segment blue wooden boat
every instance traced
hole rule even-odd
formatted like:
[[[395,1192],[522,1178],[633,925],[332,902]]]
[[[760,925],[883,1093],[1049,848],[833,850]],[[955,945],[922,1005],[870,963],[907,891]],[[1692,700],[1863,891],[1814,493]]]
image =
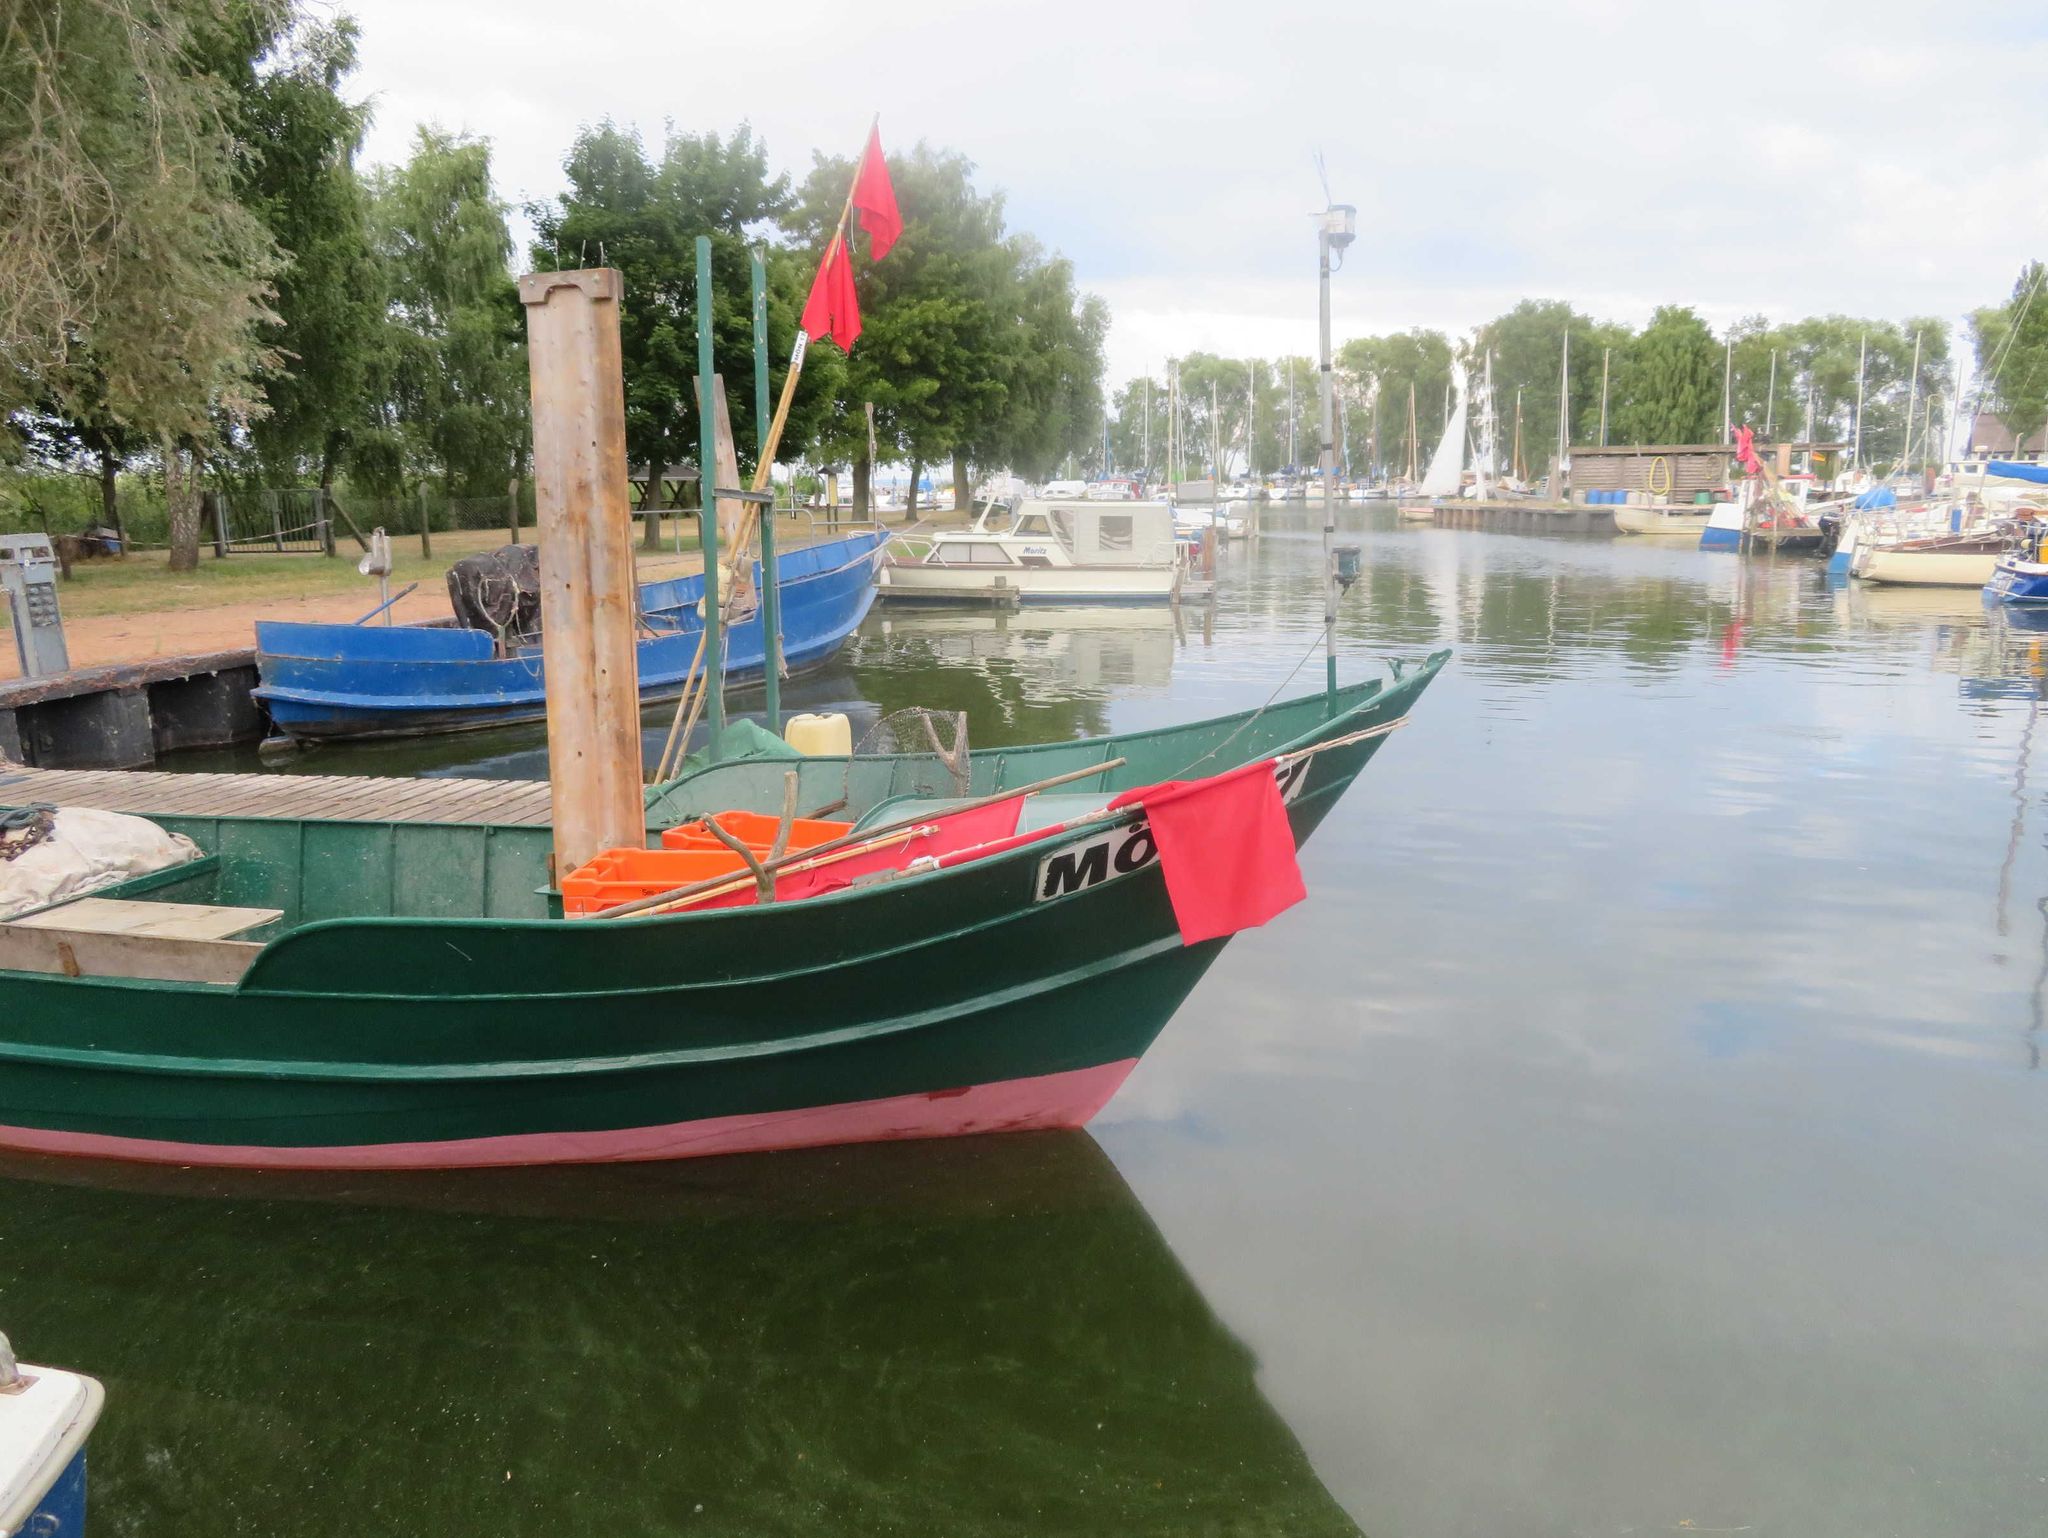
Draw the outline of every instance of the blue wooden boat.
[[[458,731],[546,717],[542,651],[537,641],[502,656],[492,633],[470,628],[325,624],[267,621],[256,626],[260,686],[255,690],[279,731],[303,741],[387,737]],[[886,534],[874,530],[781,553],[778,560],[783,656],[790,672],[821,664],[836,652],[865,616],[875,597],[875,576]],[[678,695],[700,648],[703,578],[692,576],[643,585],[640,590],[643,623],[652,633],[638,644],[638,676],[643,700]],[[725,630],[724,676],[728,684],[762,676],[766,651],[759,611]]]

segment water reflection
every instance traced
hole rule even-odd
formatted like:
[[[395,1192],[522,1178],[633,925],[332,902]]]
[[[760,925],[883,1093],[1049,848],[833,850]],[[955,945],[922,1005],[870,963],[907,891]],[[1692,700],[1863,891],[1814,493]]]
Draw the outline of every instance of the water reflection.
[[[110,1411],[94,1446],[95,1520],[111,1533],[715,1534],[1052,1532],[1357,1534],[1255,1385],[1253,1357],[1218,1321],[1109,1160],[1086,1134],[1057,1134],[658,1166],[327,1180],[105,1168],[21,1159],[0,1166],[0,1300],[16,1342],[37,1356],[85,1365],[108,1382]]]

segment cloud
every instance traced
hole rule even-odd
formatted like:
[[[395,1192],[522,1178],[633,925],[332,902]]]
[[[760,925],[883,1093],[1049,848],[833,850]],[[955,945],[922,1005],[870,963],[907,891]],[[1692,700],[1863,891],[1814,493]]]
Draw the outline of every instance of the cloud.
[[[965,153],[1006,197],[1012,222],[1072,257],[1082,284],[1112,301],[1111,373],[1120,378],[1178,350],[1308,352],[1314,337],[1313,154],[1323,153],[1335,197],[1359,205],[1361,238],[1336,286],[1339,335],[1423,324],[1462,332],[1525,295],[1564,298],[1600,317],[1640,323],[1658,302],[1690,303],[1718,324],[1752,313],[1957,314],[2005,295],[2021,261],[2045,253],[2031,188],[2041,186],[2048,98],[2024,86],[2048,65],[2048,31],[2032,8],[1977,0],[1935,9],[1901,0],[1738,3],[1715,10],[1598,0],[1535,8],[1493,0],[1401,10],[1273,0],[1255,7],[1195,0],[1170,8],[1048,0],[965,5],[924,0],[729,8],[629,0],[581,14],[536,0],[349,0],[364,27],[362,84],[377,97],[370,156],[400,159],[420,120],[490,136],[502,190],[516,199],[552,194],[576,127],[609,115],[658,139],[665,121],[693,131],[753,122],[779,163],[801,175],[815,150],[851,154],[876,108],[891,146],[927,139]]]

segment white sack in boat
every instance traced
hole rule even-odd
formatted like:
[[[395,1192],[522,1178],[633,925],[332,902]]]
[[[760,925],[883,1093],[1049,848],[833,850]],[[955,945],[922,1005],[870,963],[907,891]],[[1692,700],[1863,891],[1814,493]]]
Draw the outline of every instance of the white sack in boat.
[[[52,903],[60,902],[196,859],[201,852],[190,839],[167,831],[140,817],[87,808],[58,808],[50,835],[10,861],[0,861],[0,921]]]

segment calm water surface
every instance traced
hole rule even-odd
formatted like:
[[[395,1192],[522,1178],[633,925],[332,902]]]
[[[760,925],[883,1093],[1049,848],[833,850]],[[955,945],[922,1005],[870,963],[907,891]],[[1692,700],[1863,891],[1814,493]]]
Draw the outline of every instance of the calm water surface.
[[[1458,657],[1306,852],[1311,902],[1234,943],[1090,1134],[836,1151],[657,1168],[322,1182],[11,1163],[0,1180],[0,1317],[26,1352],[103,1375],[112,1403],[94,1454],[99,1531],[138,1534],[489,1533],[2036,1534],[2048,1527],[2048,1080],[2040,1070],[2048,954],[2048,772],[2035,773],[2048,637],[2011,628],[1968,594],[1831,590],[1810,563],[1742,561],[1644,541],[1569,541],[1416,530],[1352,511],[1370,575],[1346,603],[1347,674],[1448,643]],[[874,615],[840,664],[791,688],[790,709],[961,708],[981,746],[1184,720],[1319,682],[1316,536],[1300,513],[1251,551],[1230,551],[1215,614]],[[533,732],[302,758],[311,772],[541,773]]]

